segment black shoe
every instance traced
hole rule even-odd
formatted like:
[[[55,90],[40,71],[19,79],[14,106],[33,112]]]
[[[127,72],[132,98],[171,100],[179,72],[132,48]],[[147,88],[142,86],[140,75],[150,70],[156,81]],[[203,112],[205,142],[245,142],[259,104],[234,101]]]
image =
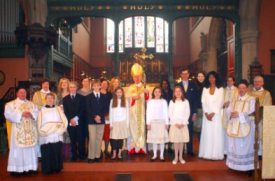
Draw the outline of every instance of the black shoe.
[[[190,156],[194,156],[196,155],[192,152],[191,152],[186,153]]]
[[[100,160],[102,159],[98,158],[93,159],[96,161],[94,162],[100,162]]]
[[[252,177],[254,173],[254,170],[249,170],[248,172],[247,170],[247,175],[250,177]]]
[[[110,157],[110,153],[108,151],[104,151],[105,158],[106,157]]]
[[[88,161],[86,162],[90,163],[94,163],[95,161],[95,159],[88,159]]]
[[[86,161],[86,158],[85,157],[81,157],[80,156],[79,161],[84,162]]]
[[[164,158],[160,158],[160,159],[161,162],[165,162],[165,159]]]
[[[24,173],[17,172],[10,172],[10,176],[17,177],[23,176],[21,175]]]
[[[77,160],[77,158],[72,158],[71,157],[70,162],[76,162]]]
[[[32,171],[28,171],[28,175],[36,175],[38,172],[34,170],[30,170]]]
[[[61,169],[56,170],[53,172],[57,173],[60,173],[61,171]]]

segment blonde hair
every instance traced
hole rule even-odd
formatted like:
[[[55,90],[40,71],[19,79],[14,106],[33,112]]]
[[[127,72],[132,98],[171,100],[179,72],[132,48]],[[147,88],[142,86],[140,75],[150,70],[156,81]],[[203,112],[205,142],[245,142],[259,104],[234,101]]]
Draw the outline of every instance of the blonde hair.
[[[69,86],[70,80],[67,78],[60,78],[57,89],[59,93],[62,93],[62,84],[64,81],[68,84],[67,91],[69,91]]]
[[[114,84],[116,80],[117,82],[118,80],[119,84],[117,88],[121,86],[120,85],[121,83],[119,78],[117,77],[113,77],[110,82],[109,87],[109,91],[112,93],[116,92],[115,91]]]
[[[92,82],[92,86],[95,86],[93,85],[98,84],[100,86],[101,85],[101,81],[97,79],[96,79]]]
[[[78,88],[78,83],[75,81],[71,81],[70,83],[69,81],[69,86],[67,87],[74,86],[77,88]]]

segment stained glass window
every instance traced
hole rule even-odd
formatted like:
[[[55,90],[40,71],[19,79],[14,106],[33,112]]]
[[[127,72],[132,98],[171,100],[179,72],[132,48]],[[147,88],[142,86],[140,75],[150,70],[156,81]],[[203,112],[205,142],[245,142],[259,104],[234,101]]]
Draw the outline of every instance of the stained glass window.
[[[107,52],[109,53],[114,52],[114,29],[115,31],[114,22],[112,20],[108,19],[107,20],[107,44],[106,42],[107,46]]]
[[[135,38],[134,36],[135,42],[135,46],[136,48],[140,48],[145,47],[145,36],[144,38],[145,34],[145,21],[144,23],[145,18],[142,16],[138,16],[134,18],[135,26]]]
[[[155,47],[155,17],[148,16],[147,19],[147,47],[151,48]]]
[[[123,23],[125,22],[121,21],[119,24],[119,52],[123,52],[124,48],[123,46],[124,42],[124,35],[123,37],[124,33],[123,28]]]
[[[155,48],[155,51],[161,53],[167,53],[169,48],[168,35],[169,35],[168,28],[168,23],[163,19],[158,17],[148,16],[147,17],[143,16],[138,16],[134,17],[130,17],[123,20],[119,23],[119,30],[118,35],[119,43],[118,41],[119,48],[119,52],[124,52],[124,48]],[[107,19],[107,32],[106,30],[107,36],[107,52],[114,53],[114,21]]]
[[[164,23],[163,19],[157,17],[156,20],[156,52],[164,52]]]
[[[168,46],[169,48],[169,43],[168,45],[169,41],[168,43],[169,38],[168,33],[169,30],[168,27],[169,29],[168,24],[165,20],[164,24],[165,26],[164,30],[165,34],[165,51],[167,54],[169,50]]]
[[[128,48],[133,46],[132,39],[132,18],[130,17],[128,18],[127,18],[123,21],[125,21],[125,47]]]

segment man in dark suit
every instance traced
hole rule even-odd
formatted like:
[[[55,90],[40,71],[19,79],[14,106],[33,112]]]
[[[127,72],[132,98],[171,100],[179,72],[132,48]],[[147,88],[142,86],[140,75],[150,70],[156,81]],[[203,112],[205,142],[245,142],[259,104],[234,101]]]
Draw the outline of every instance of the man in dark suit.
[[[63,104],[64,112],[69,122],[68,125],[68,132],[70,137],[72,154],[71,161],[76,161],[77,159],[84,160],[85,158],[85,135],[83,135],[87,126],[83,118],[84,109],[83,105],[85,105],[84,99],[83,96],[77,93],[77,83],[75,82],[70,82],[69,85],[69,90],[70,94],[64,97],[63,100]]]
[[[193,121],[196,121],[197,117],[196,117],[199,99],[198,96],[198,92],[197,87],[194,82],[190,81],[189,79],[190,73],[188,69],[183,69],[180,74],[181,78],[182,81],[175,85],[177,86],[181,86],[185,94],[185,96],[188,100],[190,105],[190,112],[191,110],[188,127],[190,138],[190,140],[188,144],[187,145],[187,154],[192,156],[194,155],[193,148]]]
[[[105,114],[107,113],[109,106],[108,102],[105,95],[100,93],[101,84],[99,80],[95,80],[93,83],[92,88],[93,88],[93,92],[87,96],[86,103],[86,108],[88,124],[89,137],[88,156],[88,163],[98,162],[100,161],[101,151],[101,145],[103,136],[105,121]]]

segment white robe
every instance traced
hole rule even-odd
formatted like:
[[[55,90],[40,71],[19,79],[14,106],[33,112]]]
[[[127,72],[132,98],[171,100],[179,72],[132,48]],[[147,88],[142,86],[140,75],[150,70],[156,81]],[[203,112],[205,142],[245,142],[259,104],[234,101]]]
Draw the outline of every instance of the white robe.
[[[231,103],[231,102],[235,100],[235,99],[238,95],[238,88],[234,86],[230,87],[228,87],[224,88],[224,103],[227,102]],[[226,111],[223,111],[223,118],[222,118],[224,130],[224,153],[227,154],[227,146],[228,142],[227,138],[226,129],[227,123],[229,119],[228,114],[227,116]]]
[[[202,128],[200,142],[199,153],[199,157],[202,158],[214,160],[222,160],[224,157],[224,138],[222,124],[222,109],[224,96],[224,92],[223,88],[216,88],[214,93],[212,96],[209,92],[209,88],[204,88],[202,94],[202,99],[203,119]],[[212,121],[207,120],[205,113],[211,113],[214,112],[215,114],[212,119]]]
[[[13,101],[7,103],[5,107],[5,115],[6,119],[12,123],[11,133],[10,148],[7,171],[10,172],[21,172],[33,170],[33,171],[37,170],[38,166],[37,150],[36,145],[28,147],[20,147],[16,145],[15,136],[16,123],[20,123],[22,119],[22,114],[25,110],[20,109],[21,105],[25,103],[29,103],[29,108],[33,118],[34,118],[35,122],[37,117],[38,111],[38,109],[36,105],[27,100],[23,101],[17,98]]]
[[[228,135],[228,143],[227,148],[228,152],[227,154],[226,165],[230,168],[235,170],[244,171],[253,170],[254,168],[254,143],[255,125],[254,120],[248,115],[255,111],[255,99],[253,98],[249,98],[249,101],[247,101],[249,105],[248,109],[244,112],[243,113],[240,109],[238,112],[239,112],[239,117],[240,123],[249,123],[250,125],[250,131],[248,135],[248,136],[240,138],[230,137]],[[232,106],[230,106],[227,111],[228,116],[231,112],[232,108]],[[244,100],[247,99],[248,95],[243,96],[238,99]]]

